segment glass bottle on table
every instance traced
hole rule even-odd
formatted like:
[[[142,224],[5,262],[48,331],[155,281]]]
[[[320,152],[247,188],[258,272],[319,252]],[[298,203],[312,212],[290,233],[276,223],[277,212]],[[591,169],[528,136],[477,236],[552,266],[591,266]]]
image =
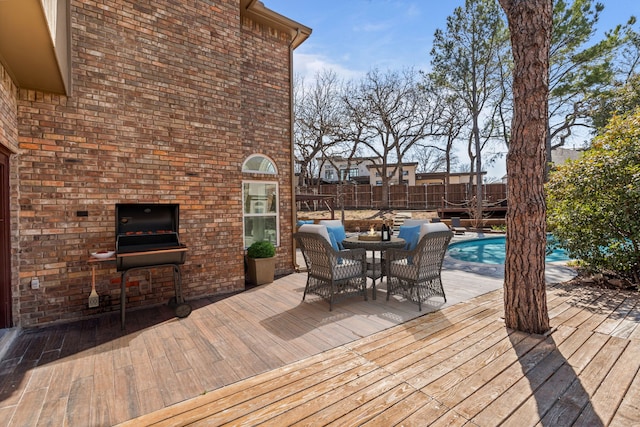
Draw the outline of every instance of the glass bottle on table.
[[[381,231],[381,240],[384,241],[389,241],[390,239],[390,232],[389,228],[386,223],[386,221],[383,221]]]

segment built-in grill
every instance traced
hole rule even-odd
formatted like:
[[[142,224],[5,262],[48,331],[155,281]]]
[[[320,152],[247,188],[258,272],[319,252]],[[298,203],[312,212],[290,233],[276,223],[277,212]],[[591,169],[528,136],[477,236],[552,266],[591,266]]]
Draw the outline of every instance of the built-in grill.
[[[180,265],[185,264],[187,248],[179,239],[179,204],[116,204],[116,256],[117,270],[122,272],[121,283],[121,322],[124,329],[126,293],[126,275],[133,270],[164,266],[173,267],[175,290],[175,298],[170,299],[169,304],[175,307],[177,317],[185,317],[190,314],[191,308],[182,298]]]

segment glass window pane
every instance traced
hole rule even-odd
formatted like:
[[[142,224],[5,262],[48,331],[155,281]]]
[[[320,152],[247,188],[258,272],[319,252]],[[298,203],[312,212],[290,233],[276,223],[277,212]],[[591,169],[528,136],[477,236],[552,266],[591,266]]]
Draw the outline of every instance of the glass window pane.
[[[277,213],[277,184],[273,183],[266,183],[250,182],[248,183],[244,183],[243,193],[244,197],[244,214],[258,214]]]
[[[277,231],[276,216],[263,216],[259,217],[244,217],[245,248],[257,241],[267,240],[271,242],[275,245],[277,245]]]
[[[278,188],[277,183],[270,182],[250,181],[248,182],[243,182],[243,203],[244,225],[244,242],[246,247],[257,241],[267,240],[278,246]]]
[[[256,155],[247,159],[243,165],[243,172],[252,172],[261,173],[276,174],[277,172],[276,168],[273,162],[269,159],[264,156],[260,155]]]

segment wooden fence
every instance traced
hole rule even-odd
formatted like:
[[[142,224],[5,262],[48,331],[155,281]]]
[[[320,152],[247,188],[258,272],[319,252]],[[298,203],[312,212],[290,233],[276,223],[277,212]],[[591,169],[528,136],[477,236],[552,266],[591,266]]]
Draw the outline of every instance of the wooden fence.
[[[331,195],[335,198],[334,205],[336,209],[378,209],[385,207],[392,209],[423,210],[429,210],[462,209],[468,206],[469,201],[475,196],[476,186],[469,184],[451,184],[447,187],[443,184],[435,184],[415,186],[403,185],[393,185],[389,187],[388,200],[384,204],[382,198],[382,187],[365,184],[355,185],[350,184],[341,186],[331,184],[306,189],[301,187],[297,189],[299,194],[312,194]],[[501,183],[483,184],[484,206],[506,206],[506,184]],[[315,206],[308,204],[299,204],[298,210],[311,210],[322,209],[321,206]]]

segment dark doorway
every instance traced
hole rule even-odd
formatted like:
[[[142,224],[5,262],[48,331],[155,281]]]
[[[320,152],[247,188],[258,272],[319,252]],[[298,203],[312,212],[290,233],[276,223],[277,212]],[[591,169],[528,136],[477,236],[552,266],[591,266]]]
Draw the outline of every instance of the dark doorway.
[[[10,206],[9,157],[9,152],[0,145],[0,329],[12,327],[11,296],[11,267],[10,244]]]

